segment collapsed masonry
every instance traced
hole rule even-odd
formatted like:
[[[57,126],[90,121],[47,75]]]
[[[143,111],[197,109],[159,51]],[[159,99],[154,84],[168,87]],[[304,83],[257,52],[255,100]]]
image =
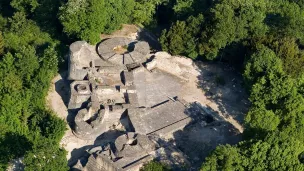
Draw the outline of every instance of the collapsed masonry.
[[[108,143],[100,144],[98,151],[95,147],[89,151],[90,155],[86,164],[76,164],[74,168],[81,170],[127,170],[151,158],[151,154],[156,150],[157,144],[150,136],[155,135],[162,137],[184,127],[191,122],[191,112],[187,109],[187,104],[183,99],[178,96],[182,88],[182,84],[187,78],[187,74],[191,71],[184,68],[183,74],[180,65],[191,65],[188,60],[180,61],[180,64],[175,64],[174,68],[168,67],[169,63],[163,62],[155,63],[158,60],[157,55],[151,55],[148,43],[125,38],[113,38],[101,42],[96,48],[83,41],[74,42],[70,47],[69,79],[75,81],[70,84],[71,92],[71,96],[68,108],[78,111],[75,117],[73,132],[78,138],[86,140],[94,140],[108,131],[115,130],[125,131],[125,134],[119,137],[112,143]]]
[[[145,135],[137,134],[133,132],[129,132],[124,135],[119,136],[114,142],[103,144],[102,146],[98,146],[89,150],[88,152],[90,155],[86,164],[84,168],[80,162],[80,161],[72,168],[75,169],[87,171],[109,171],[126,170],[134,168],[134,164],[137,162],[142,162],[151,160],[153,158],[148,154],[153,151],[157,148],[156,144],[152,141]]]

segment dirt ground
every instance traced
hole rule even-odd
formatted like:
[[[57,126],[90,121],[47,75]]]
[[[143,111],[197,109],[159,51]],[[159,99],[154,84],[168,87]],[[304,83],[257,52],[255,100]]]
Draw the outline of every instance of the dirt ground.
[[[102,39],[100,40],[116,37],[125,37],[133,39],[136,39],[137,37],[137,31],[139,31],[139,28],[136,26],[135,25],[123,24],[121,29],[116,31],[111,34],[101,34],[100,38]]]
[[[161,47],[156,36],[150,33],[149,31],[139,27],[135,25],[127,24],[123,24],[121,28],[121,29],[116,31],[111,34],[101,34],[100,36],[101,40],[103,40],[115,37],[123,37],[130,38],[134,40],[137,39],[142,40],[148,42],[150,47],[154,50],[158,51],[161,50]]]
[[[51,85],[47,98],[46,97],[47,103],[47,107],[48,107],[56,113],[59,118],[66,120],[68,115],[68,111],[67,106],[69,99],[69,91],[70,93],[69,83],[65,78],[67,77],[67,73],[66,71],[59,74],[51,81]]]
[[[206,125],[206,120],[199,118],[193,118],[194,122],[188,125],[182,130],[174,132],[166,141],[181,150],[190,162],[191,164],[187,170],[199,170],[201,164],[211,151],[221,144],[235,144],[241,141],[242,131],[243,133],[244,114],[247,113],[249,105],[248,96],[243,86],[242,77],[231,67],[225,64],[208,62],[196,62],[196,65],[201,73],[197,76],[192,76],[189,81],[185,84],[180,95],[184,99],[189,103],[198,102],[203,105],[208,107],[210,111],[215,115],[217,120],[212,121]]]
[[[200,71],[200,75],[195,78],[191,78],[191,80],[186,84],[183,92],[181,93],[185,100],[189,102],[197,101],[204,105],[208,106],[213,110],[217,112],[219,116],[225,120],[230,123],[241,133],[243,132],[243,127],[244,113],[246,113],[249,105],[248,97],[242,85],[242,78],[240,74],[236,73],[233,68],[227,65],[217,63],[195,62]]]

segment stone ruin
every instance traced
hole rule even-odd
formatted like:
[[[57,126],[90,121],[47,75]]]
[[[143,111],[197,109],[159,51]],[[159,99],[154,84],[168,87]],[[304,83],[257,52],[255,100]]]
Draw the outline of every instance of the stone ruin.
[[[77,111],[72,128],[73,132],[78,138],[86,140],[96,140],[102,135],[110,131],[116,130],[124,132],[121,136],[117,137],[115,141],[103,143],[88,151],[90,155],[86,162],[78,162],[73,168],[79,170],[105,170],[109,171],[124,170],[128,170],[135,167],[144,162],[153,158],[151,154],[158,148],[158,144],[154,137],[165,137],[175,131],[183,128],[192,121],[191,114],[188,109],[187,102],[180,97],[183,82],[190,78],[186,75],[196,71],[186,68],[192,64],[186,59],[177,64],[171,64],[165,61],[156,63],[158,59],[157,55],[150,54],[150,49],[148,43],[127,38],[112,38],[104,41],[95,47],[83,41],[78,41],[70,45],[69,74],[68,79],[74,82],[70,83],[71,92],[71,96],[68,108],[71,110]],[[174,65],[174,69],[168,66]]]
[[[74,167],[74,169],[89,171],[108,171],[127,170],[134,167],[133,164],[138,161],[142,162],[144,161],[148,161],[152,159],[149,153],[157,149],[156,144],[152,141],[145,135],[137,134],[133,132],[128,132],[125,134],[120,136],[113,142],[104,144],[100,146],[90,149],[88,152],[90,155],[86,164],[84,168],[79,161]]]

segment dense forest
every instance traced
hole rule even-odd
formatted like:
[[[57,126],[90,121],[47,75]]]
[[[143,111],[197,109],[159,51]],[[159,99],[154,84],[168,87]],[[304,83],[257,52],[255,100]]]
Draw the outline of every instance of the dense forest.
[[[304,25],[304,0],[0,0],[0,150],[0,170],[4,170],[12,159],[24,157],[25,170],[68,170],[65,150],[59,147],[59,142],[66,129],[66,124],[45,107],[45,99],[51,80],[60,69],[64,69],[66,62],[63,57],[67,54],[67,48],[70,43],[76,40],[85,40],[93,44],[100,42],[100,33],[109,33],[120,28],[123,23],[137,24],[150,30],[158,36],[163,50],[167,51],[174,55],[183,55],[196,60],[210,60],[226,62],[232,65],[243,73],[244,82],[250,96],[251,106],[245,118],[245,131],[243,135],[243,141],[236,145],[222,145],[217,147],[202,164],[201,171],[234,170],[304,170]],[[147,166],[147,170],[169,170],[154,162]]]

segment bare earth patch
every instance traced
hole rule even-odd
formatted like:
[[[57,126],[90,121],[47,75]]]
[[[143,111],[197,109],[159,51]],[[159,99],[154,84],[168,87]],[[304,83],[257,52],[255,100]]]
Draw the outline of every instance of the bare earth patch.
[[[136,39],[137,37],[137,33],[139,30],[140,29],[136,26],[135,25],[123,24],[121,29],[116,31],[111,34],[101,34],[100,38],[103,40],[104,39],[106,39],[116,37],[125,37],[133,39]]]
[[[126,54],[124,53],[128,52],[127,47],[123,46],[118,46],[114,48],[113,51],[118,54]]]

